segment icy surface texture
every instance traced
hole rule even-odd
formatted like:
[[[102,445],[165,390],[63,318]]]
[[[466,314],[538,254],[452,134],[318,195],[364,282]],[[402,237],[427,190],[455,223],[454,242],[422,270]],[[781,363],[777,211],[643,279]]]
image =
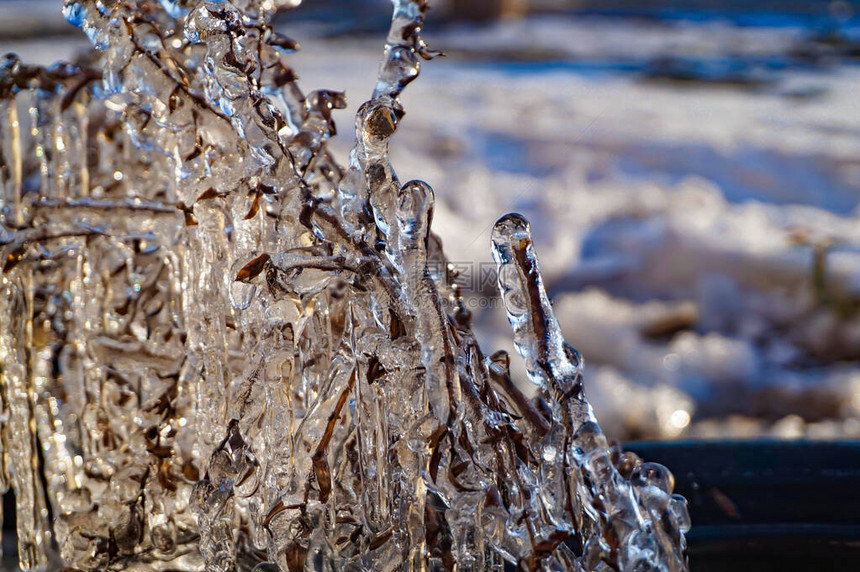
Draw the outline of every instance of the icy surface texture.
[[[492,240],[500,293],[535,391],[526,394],[511,381],[507,354],[484,355],[477,345],[458,288],[429,261],[445,263],[440,239],[431,232],[434,192],[421,180],[401,184],[388,161],[388,145],[404,114],[397,96],[419,74],[420,62],[433,56],[420,37],[426,4],[419,0],[397,0],[376,88],[356,117],[356,144],[343,170],[326,148],[335,130],[330,111],[345,104],[341,92],[301,92],[286,61],[297,44],[268,27],[273,12],[297,3],[265,0],[82,0],[67,2],[66,18],[83,29],[99,51],[88,66],[33,67],[10,55],[1,63],[0,104],[3,269],[0,302],[0,489],[16,493],[19,556],[22,569],[135,570],[501,570],[506,561],[525,570],[683,570],[684,532],[689,528],[685,499],[672,496],[672,474],[607,442],[585,397],[579,354],[564,342],[541,281],[527,221],[511,214],[497,222]]]

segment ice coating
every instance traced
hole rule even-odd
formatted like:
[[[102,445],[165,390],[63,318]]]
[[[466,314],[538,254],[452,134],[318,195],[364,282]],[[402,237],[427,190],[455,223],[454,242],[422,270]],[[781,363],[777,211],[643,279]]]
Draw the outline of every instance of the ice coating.
[[[613,462],[611,449],[584,394],[582,374],[582,356],[564,340],[543,285],[528,223],[521,215],[514,213],[504,216],[495,224],[492,237],[500,293],[513,330],[515,347],[525,362],[530,379],[539,387],[539,395],[550,408],[553,425],[549,434],[565,432],[564,440],[550,439],[541,443],[543,459],[548,466],[556,462],[560,474],[571,474],[571,467],[578,467],[587,484],[574,480],[577,490],[570,504],[582,503],[581,513],[588,516],[572,530],[582,538],[582,530],[588,531],[583,551],[587,569],[597,561],[616,560],[622,570],[684,570],[685,562],[678,549],[684,545],[682,533],[689,529],[685,509],[675,512],[685,500],[671,496],[673,486],[671,474],[663,467],[652,463],[636,463],[625,468]],[[560,457],[565,457],[565,463],[558,463]]]
[[[268,25],[275,10],[299,4],[264,0],[73,0],[64,9],[100,51],[79,67],[64,64],[41,69],[7,56],[0,77],[0,130],[3,270],[0,303],[0,441],[3,445],[0,489],[16,492],[19,557],[22,569],[137,570],[502,570],[506,562],[525,570],[684,570],[685,500],[673,496],[669,472],[608,444],[583,393],[580,356],[564,342],[543,288],[526,221],[514,214],[501,220],[492,236],[501,290],[516,342],[538,392],[528,396],[511,379],[507,354],[484,355],[471,332],[468,311],[445,273],[431,273],[430,261],[445,264],[440,239],[431,233],[435,194],[424,181],[399,182],[387,153],[404,112],[398,96],[432,54],[421,38],[426,2],[397,0],[376,87],[356,117],[356,143],[344,170],[326,148],[335,131],[331,110],[344,106],[344,95],[334,91],[301,92],[287,63],[297,44]]]
[[[540,274],[528,223],[521,215],[514,213],[505,216],[495,224],[493,234],[493,255],[497,265],[498,285],[514,335],[514,342],[518,352],[525,361],[531,381],[546,391],[554,390],[566,399],[571,398],[582,400],[582,357],[563,340],[558,323],[552,310]]]

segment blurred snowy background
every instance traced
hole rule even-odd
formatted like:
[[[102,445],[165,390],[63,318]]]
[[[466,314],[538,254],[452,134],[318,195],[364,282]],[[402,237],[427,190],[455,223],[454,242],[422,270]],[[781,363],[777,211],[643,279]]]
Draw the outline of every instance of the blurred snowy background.
[[[485,270],[490,261],[489,238],[492,223],[505,212],[519,211],[531,220],[544,273],[567,339],[587,357],[587,392],[609,434],[619,438],[799,437],[860,438],[860,101],[860,2],[795,1],[789,2],[694,1],[447,0],[431,14],[425,39],[448,56],[429,63],[403,97],[407,115],[393,143],[393,162],[402,181],[421,177],[436,189],[435,229],[459,271],[485,349],[511,348],[510,331]],[[344,158],[350,145],[353,112],[371,93],[390,6],[385,0],[310,1],[278,21],[283,31],[304,45],[292,62],[304,88],[345,90],[351,107],[336,113],[341,133],[333,148]],[[60,0],[0,0],[0,49],[37,64],[70,58],[89,47],[82,35],[62,20]]]

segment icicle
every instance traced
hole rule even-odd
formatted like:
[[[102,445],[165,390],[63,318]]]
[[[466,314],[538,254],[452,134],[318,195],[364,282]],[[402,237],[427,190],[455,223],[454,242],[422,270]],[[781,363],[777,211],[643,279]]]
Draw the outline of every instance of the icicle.
[[[19,564],[23,570],[43,569],[47,566],[50,540],[46,519],[47,513],[40,474],[38,446],[33,409],[35,396],[30,351],[32,344],[32,280],[29,268],[23,267],[2,278],[2,297],[0,301],[0,360],[2,367],[0,381],[8,416],[2,441],[9,449],[3,452],[9,463],[8,471],[12,488],[16,496],[16,514]]]
[[[2,157],[2,166],[0,166],[0,183],[3,193],[3,205],[10,209],[10,223],[17,225],[22,223],[21,205],[22,179],[22,163],[20,125],[17,107],[17,98],[13,96],[0,101],[0,157]]]

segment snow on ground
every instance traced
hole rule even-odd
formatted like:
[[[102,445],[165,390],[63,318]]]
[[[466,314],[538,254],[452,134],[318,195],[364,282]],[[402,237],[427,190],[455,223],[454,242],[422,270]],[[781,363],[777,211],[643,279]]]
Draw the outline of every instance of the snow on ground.
[[[407,113],[391,149],[400,180],[423,178],[437,191],[434,227],[461,274],[484,346],[512,350],[508,326],[485,271],[490,262],[489,236],[493,221],[506,212],[519,211],[531,220],[543,271],[567,340],[583,352],[588,364],[587,391],[603,423],[615,437],[809,436],[819,438],[860,436],[860,109],[860,67],[850,65],[741,67],[743,82],[657,82],[647,71],[653,63],[678,56],[719,69],[713,62],[784,62],[803,36],[802,29],[737,28],[723,23],[671,24],[539,18],[478,29],[452,27],[427,37],[433,46],[452,55],[425,64],[421,76],[402,96]],[[344,158],[351,143],[352,116],[371,91],[380,54],[379,38],[321,39],[308,27],[287,30],[305,46],[292,60],[304,89],[345,89],[351,107],[335,114],[341,133],[333,147]],[[11,47],[28,59],[63,57],[61,48],[19,43]]]

